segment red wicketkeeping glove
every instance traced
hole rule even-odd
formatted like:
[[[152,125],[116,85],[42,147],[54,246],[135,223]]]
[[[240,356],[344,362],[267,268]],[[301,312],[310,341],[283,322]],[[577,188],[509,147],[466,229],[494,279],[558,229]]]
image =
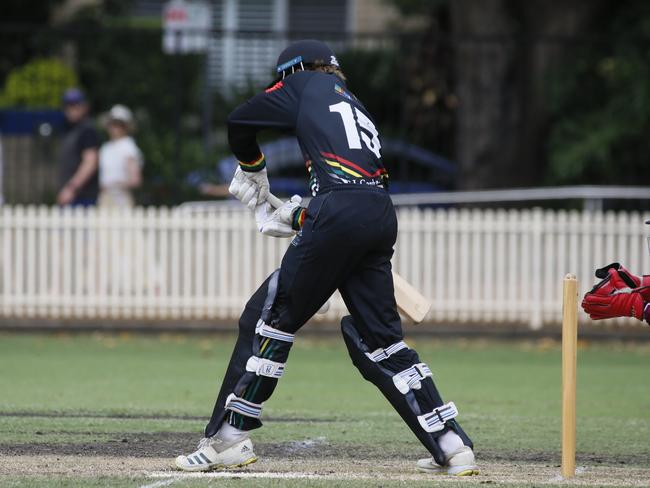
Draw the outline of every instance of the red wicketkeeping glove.
[[[631,273],[623,266],[619,263],[615,262],[596,270],[595,275],[596,277],[606,281],[610,276],[609,270],[616,270],[621,280],[625,283],[625,287],[634,288],[645,286],[650,286],[650,275],[637,276]]]
[[[597,292],[594,293],[590,292],[586,294],[582,302],[582,307],[592,320],[599,320],[618,317],[634,317],[642,321],[644,317],[644,307],[646,302],[641,292],[628,289],[625,291],[614,290],[611,294],[604,295]]]
[[[644,309],[646,302],[650,301],[650,286],[639,286],[647,277],[641,278],[631,274],[624,268],[617,263],[612,264],[596,271],[596,276],[602,279],[585,296],[582,302],[582,307],[591,319],[598,320],[619,317],[634,317],[640,320],[644,320]]]
[[[596,277],[602,278],[601,281],[594,285],[588,294],[596,294],[600,296],[609,296],[615,291],[636,289],[639,285],[640,279],[633,275],[628,274],[625,270],[621,271],[612,265],[596,270]]]

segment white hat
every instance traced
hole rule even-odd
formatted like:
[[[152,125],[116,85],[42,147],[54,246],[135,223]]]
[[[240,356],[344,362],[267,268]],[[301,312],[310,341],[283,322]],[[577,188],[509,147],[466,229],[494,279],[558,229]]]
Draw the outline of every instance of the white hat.
[[[133,115],[130,109],[123,105],[117,104],[112,107],[109,112],[108,116],[109,120],[113,120],[122,122],[130,126],[133,122]]]

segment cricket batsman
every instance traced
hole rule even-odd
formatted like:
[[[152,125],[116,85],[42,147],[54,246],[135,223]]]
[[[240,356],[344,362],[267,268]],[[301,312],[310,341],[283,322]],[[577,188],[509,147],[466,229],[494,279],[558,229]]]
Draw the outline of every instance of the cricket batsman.
[[[260,232],[278,237],[295,235],[278,269],[270,275],[249,300],[239,320],[239,334],[211,418],[196,451],[176,457],[176,467],[186,471],[200,471],[249,465],[257,460],[249,433],[260,426],[264,402],[271,396],[282,375],[297,332],[325,303],[338,288],[350,314],[342,319],[341,329],[350,357],[362,376],[380,390],[432,457],[418,461],[418,470],[462,476],[478,474],[471,441],[457,421],[458,411],[453,402],[444,403],[433,381],[431,370],[405,342],[396,305],[390,262],[397,233],[397,217],[387,190],[388,177],[381,158],[381,142],[373,118],[349,89],[334,53],[325,43],[308,39],[291,44],[278,56],[276,82],[235,109],[228,118],[229,147],[240,162],[229,189],[232,194],[255,212]],[[256,142],[257,134],[266,128],[293,132],[303,152],[313,198],[305,209],[297,196],[273,210],[266,202],[269,191],[265,158]]]

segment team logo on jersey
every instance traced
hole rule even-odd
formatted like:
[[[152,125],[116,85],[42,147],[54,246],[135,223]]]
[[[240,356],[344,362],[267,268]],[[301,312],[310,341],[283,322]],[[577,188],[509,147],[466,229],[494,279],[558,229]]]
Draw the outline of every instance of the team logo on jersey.
[[[335,84],[335,92],[340,95],[350,100],[354,100],[353,99],[352,95],[348,93],[345,89],[338,84]]]

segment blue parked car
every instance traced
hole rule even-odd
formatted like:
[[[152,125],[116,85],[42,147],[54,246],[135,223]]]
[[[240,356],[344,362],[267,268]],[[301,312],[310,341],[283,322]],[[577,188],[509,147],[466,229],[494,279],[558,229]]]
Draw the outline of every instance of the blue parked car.
[[[423,193],[449,190],[453,188],[458,169],[456,164],[421,147],[399,140],[383,138],[382,143],[382,158],[389,172],[391,193]],[[306,173],[303,156],[295,137],[285,137],[260,145],[267,161],[270,183],[274,193],[286,196],[296,194],[308,197],[308,191]],[[216,179],[226,183],[230,181],[237,167],[237,160],[231,156],[221,159],[216,166]],[[188,175],[187,182],[192,186],[198,187],[202,183],[210,180],[209,175],[196,171]]]

